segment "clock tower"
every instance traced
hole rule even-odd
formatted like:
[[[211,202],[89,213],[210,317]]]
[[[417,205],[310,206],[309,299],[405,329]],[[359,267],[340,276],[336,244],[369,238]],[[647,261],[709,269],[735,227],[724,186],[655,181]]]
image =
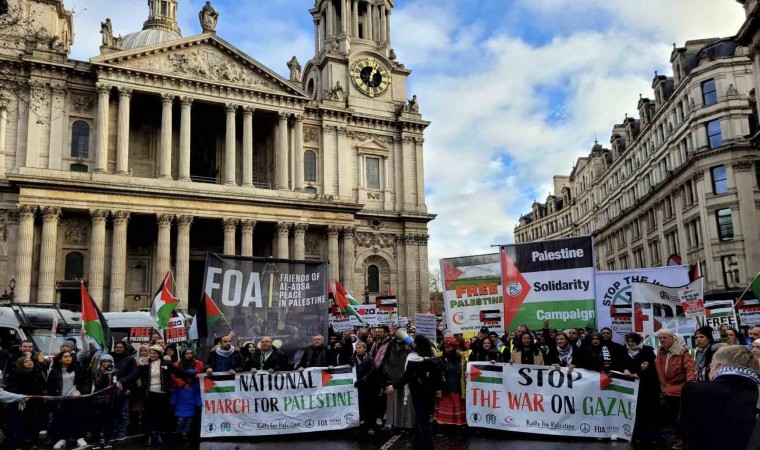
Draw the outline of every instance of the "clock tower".
[[[406,79],[411,72],[398,62],[391,44],[391,12],[394,6],[394,0],[315,0],[315,7],[310,10],[314,21],[314,44],[315,56],[307,64],[303,75],[304,88],[311,97],[318,102],[348,108],[358,113],[382,116],[394,116],[407,102]]]

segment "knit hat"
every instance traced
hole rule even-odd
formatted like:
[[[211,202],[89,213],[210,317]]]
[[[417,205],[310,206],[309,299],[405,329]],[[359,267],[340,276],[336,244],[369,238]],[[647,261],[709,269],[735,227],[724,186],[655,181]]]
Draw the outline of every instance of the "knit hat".
[[[705,326],[698,328],[695,332],[695,334],[699,333],[705,336],[710,342],[710,344],[714,344],[713,328],[710,326]]]
[[[452,346],[458,349],[460,345],[459,341],[453,338],[446,338],[444,341],[444,346]]]
[[[490,330],[488,327],[481,327],[480,329],[480,333],[487,334],[491,331]]]
[[[154,345],[149,347],[149,350],[154,351],[160,354],[162,354],[164,353],[164,349],[159,345]]]
[[[100,357],[100,361],[101,363],[106,361],[111,362],[115,361],[114,360],[113,356],[112,356],[109,354],[104,354]]]

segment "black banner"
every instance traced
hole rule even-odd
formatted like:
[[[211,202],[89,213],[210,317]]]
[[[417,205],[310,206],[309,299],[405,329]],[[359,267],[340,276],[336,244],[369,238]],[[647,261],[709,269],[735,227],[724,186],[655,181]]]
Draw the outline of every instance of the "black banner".
[[[328,263],[320,261],[300,261],[268,258],[231,256],[208,253],[204,281],[204,290],[223,314],[223,318],[206,317],[206,307],[199,308],[199,336],[201,340],[201,355],[207,355],[215,340],[229,333],[231,327],[242,343],[248,340],[259,341],[262,336],[270,336],[276,345],[281,342],[280,351],[284,351],[292,362],[297,351],[309,345],[313,336],[319,334],[327,337],[328,327]]]
[[[517,266],[522,273],[583,268],[594,266],[593,245],[592,240],[584,236],[544,241],[534,241],[527,244],[513,244],[504,246],[508,256]]]

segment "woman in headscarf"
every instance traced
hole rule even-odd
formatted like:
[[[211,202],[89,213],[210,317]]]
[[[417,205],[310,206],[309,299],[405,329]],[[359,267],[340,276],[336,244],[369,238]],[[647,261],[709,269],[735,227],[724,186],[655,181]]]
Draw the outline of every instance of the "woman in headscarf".
[[[637,400],[636,417],[633,439],[651,446],[659,437],[658,417],[660,389],[655,363],[656,356],[654,348],[643,344],[642,337],[636,333],[629,333],[625,335],[627,354],[624,373],[640,380]]]
[[[515,348],[511,355],[510,363],[532,365],[545,365],[544,357],[535,340],[530,332],[525,332],[520,338],[520,346]]]
[[[19,409],[16,404],[8,408],[8,437],[7,448],[12,449],[21,448],[26,440],[36,439],[38,430],[47,428],[47,419],[43,417],[43,409],[40,401],[26,402],[24,409]],[[16,370],[10,384],[7,388],[9,392],[28,396],[45,395],[46,380],[44,374],[34,360],[28,356],[20,356],[16,362]]]
[[[441,358],[445,364],[445,382],[442,387],[440,398],[437,399],[434,414],[435,421],[440,424],[453,425],[466,425],[465,404],[464,396],[466,392],[464,388],[465,372],[467,361],[466,352],[459,351],[459,342],[452,337],[444,339],[443,346],[443,351]]]
[[[485,339],[469,354],[469,362],[502,362],[502,355],[494,346],[493,342],[489,339]]]
[[[557,369],[561,367],[566,367],[571,371],[578,366],[581,360],[581,350],[573,345],[572,345],[568,336],[564,331],[558,331],[554,337],[554,345],[549,345],[549,349],[545,361],[547,365],[550,365]]]
[[[196,358],[194,350],[187,348],[182,354],[182,358],[173,365],[186,374],[191,368],[195,374],[203,373],[204,363]],[[186,377],[182,377],[172,374],[172,380],[176,388],[184,388],[187,384]]]
[[[589,345],[583,348],[583,362],[580,368],[601,372],[608,372],[612,370],[621,371],[624,369],[624,362],[622,359],[622,354],[606,342],[600,333],[595,332],[590,335]]]
[[[130,417],[129,434],[139,434],[143,429],[142,422],[145,398],[145,391],[142,387],[142,380],[139,374],[135,382],[135,386],[129,391],[129,401]],[[138,374],[141,373],[141,368],[147,365],[149,360],[149,343],[142,343],[138,349],[136,359],[138,370]]]
[[[48,394],[53,396],[76,397],[89,393],[91,388],[88,384],[90,380],[86,369],[77,363],[73,353],[65,350],[53,358],[52,366],[48,376],[47,388]],[[81,401],[65,400],[58,402],[54,408],[50,437],[55,442],[54,449],[61,449],[65,447],[69,438],[76,439],[78,447],[84,447],[88,445],[84,438],[86,434],[85,425],[87,425],[82,407]]]

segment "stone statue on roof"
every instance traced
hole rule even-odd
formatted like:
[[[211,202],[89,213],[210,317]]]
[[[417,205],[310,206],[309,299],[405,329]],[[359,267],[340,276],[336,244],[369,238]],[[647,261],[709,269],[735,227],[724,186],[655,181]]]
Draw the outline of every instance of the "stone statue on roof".
[[[105,22],[101,22],[101,29],[100,33],[102,34],[102,45],[106,47],[112,47],[114,44],[114,39],[112,27],[112,23],[110,18],[107,18]]]
[[[199,13],[200,23],[204,33],[215,33],[218,21],[219,15],[211,5],[210,1],[206,1],[205,5]]]
[[[302,68],[296,57],[297,56],[293,56],[291,60],[287,64],[287,66],[290,70],[290,81],[297,82],[301,82],[301,70]]]

